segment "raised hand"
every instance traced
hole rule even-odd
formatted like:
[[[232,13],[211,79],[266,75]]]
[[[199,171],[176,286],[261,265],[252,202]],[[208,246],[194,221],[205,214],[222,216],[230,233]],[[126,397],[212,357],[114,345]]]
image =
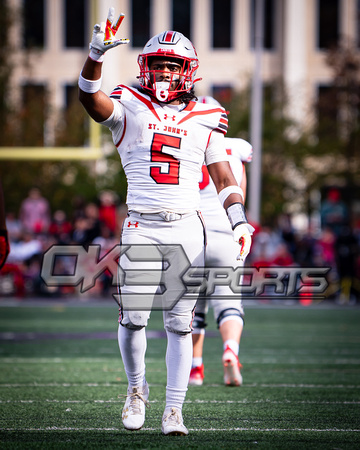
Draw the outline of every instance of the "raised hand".
[[[115,12],[113,7],[110,7],[106,23],[102,21],[101,25],[97,24],[94,27],[93,33],[92,40],[90,44],[90,56],[93,60],[101,62],[103,58],[104,53],[108,50],[122,44],[127,44],[130,42],[129,39],[115,39],[115,36],[124,18],[124,14],[122,12],[114,23]]]

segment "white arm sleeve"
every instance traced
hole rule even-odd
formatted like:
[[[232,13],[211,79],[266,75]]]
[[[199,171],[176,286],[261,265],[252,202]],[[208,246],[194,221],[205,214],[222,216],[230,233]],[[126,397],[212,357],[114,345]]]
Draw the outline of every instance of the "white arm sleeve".
[[[114,107],[113,111],[109,118],[102,122],[100,124],[108,127],[112,133],[114,142],[118,142],[122,134],[123,130],[125,115],[124,107],[118,101],[111,98],[113,103]]]
[[[223,133],[217,132],[212,132],[209,141],[207,148],[205,152],[205,161],[206,165],[207,165],[221,161],[229,161],[228,154],[227,156],[225,142]]]

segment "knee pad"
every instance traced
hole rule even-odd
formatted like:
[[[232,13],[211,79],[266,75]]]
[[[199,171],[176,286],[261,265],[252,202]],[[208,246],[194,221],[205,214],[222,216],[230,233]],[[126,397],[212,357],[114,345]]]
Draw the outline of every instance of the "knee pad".
[[[165,318],[164,322],[165,328],[167,331],[182,335],[186,334],[191,333],[192,329],[191,325],[192,319],[192,314],[187,314],[181,315],[171,314],[171,310],[165,314]]]
[[[235,321],[236,320],[242,319],[243,323],[245,323],[244,319],[244,315],[237,309],[233,308],[222,310],[217,319],[217,324],[218,328],[223,320],[226,318],[233,317]]]
[[[207,324],[205,321],[206,317],[206,315],[205,313],[201,313],[195,312],[195,314],[192,325],[193,328],[198,330],[202,330],[206,328]]]
[[[127,328],[135,330],[137,329],[141,329],[147,326],[149,316],[149,312],[147,311],[123,311],[122,313],[122,317],[119,324]]]
[[[124,324],[120,322],[120,325],[131,330],[139,330],[143,328],[144,328],[144,326],[140,326],[134,325],[130,323],[126,324]]]

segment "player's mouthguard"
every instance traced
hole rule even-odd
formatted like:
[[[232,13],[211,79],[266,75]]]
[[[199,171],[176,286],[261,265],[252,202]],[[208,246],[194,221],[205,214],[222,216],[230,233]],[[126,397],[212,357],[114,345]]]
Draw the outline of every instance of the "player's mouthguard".
[[[168,82],[157,82],[156,85],[156,97],[159,101],[163,102],[167,101],[169,93],[170,85],[170,83]]]

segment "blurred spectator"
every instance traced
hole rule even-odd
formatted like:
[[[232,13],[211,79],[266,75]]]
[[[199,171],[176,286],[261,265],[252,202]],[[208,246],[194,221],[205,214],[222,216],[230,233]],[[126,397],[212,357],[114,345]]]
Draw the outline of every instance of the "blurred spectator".
[[[328,228],[332,230],[336,235],[338,235],[342,226],[348,222],[348,212],[347,207],[341,199],[340,190],[333,188],[328,191],[326,198],[321,207],[321,225],[323,229]]]
[[[100,245],[101,249],[100,253],[101,257],[102,257],[115,246],[119,244],[118,240],[113,234],[109,228],[103,223],[101,223],[100,228],[100,235],[96,237],[95,238],[92,242],[92,244],[96,245]]]
[[[0,294],[5,295],[9,295],[19,297],[23,297],[25,294],[25,285],[24,268],[22,265],[14,264],[8,261],[3,267],[0,274]]]
[[[27,232],[23,232],[21,239],[17,242],[12,243],[11,250],[9,257],[9,262],[16,263],[22,263],[37,254],[42,254],[43,250],[43,245],[37,234],[35,238],[34,233]]]
[[[297,263],[302,267],[310,267],[314,266],[314,252],[316,240],[310,230],[302,235],[296,236],[295,249],[295,254],[294,258]]]
[[[103,223],[113,235],[116,235],[118,230],[117,225],[117,198],[114,192],[110,191],[103,191],[100,195],[99,219],[102,224]]]
[[[348,225],[342,226],[339,234],[336,240],[336,257],[337,269],[340,281],[340,302],[346,303],[350,301],[350,298],[354,296],[354,287],[353,285],[356,274],[356,261],[359,250],[359,244],[350,226]]]
[[[26,293],[27,289],[26,283],[27,277],[27,262],[37,255],[41,256],[43,252],[43,246],[37,235],[36,239],[30,232],[24,232],[19,241],[17,242],[12,242],[11,247],[11,251],[9,255],[7,263],[2,270],[1,274],[5,276],[5,280],[8,285],[8,290],[13,294],[19,297],[23,297]]]
[[[251,252],[248,257],[250,264],[258,266],[260,261],[269,264],[274,257],[276,250],[278,246],[282,241],[278,234],[274,232],[271,228],[267,226],[262,226],[254,235],[252,247]]]
[[[314,253],[314,262],[315,266],[322,267],[329,267],[330,269],[327,275],[327,279],[329,286],[326,292],[325,291],[325,296],[329,297],[333,297],[337,289],[336,287],[339,280],[336,263],[335,249],[336,237],[334,233],[331,228],[327,227],[322,230],[320,237],[316,240],[315,244]]]
[[[94,203],[88,203],[85,207],[83,216],[79,216],[76,220],[74,224],[74,229],[72,238],[75,243],[80,244],[86,246],[90,244],[95,238],[101,234],[100,222],[99,217],[99,210],[98,206]]]
[[[49,228],[49,234],[53,236],[56,240],[58,244],[68,244],[71,242],[72,228],[72,224],[67,219],[65,212],[62,210],[58,210],[54,213],[52,221]]]
[[[93,240],[92,245],[100,245],[99,259],[101,259],[117,245],[119,244],[118,238],[114,236],[110,229],[103,223],[101,225],[101,234]],[[98,280],[100,284],[100,289],[102,294],[108,294],[112,284],[113,275],[106,269],[100,276]]]
[[[72,197],[72,214],[71,219],[74,224],[79,217],[83,217],[85,213],[85,209],[86,203],[85,199],[80,195],[79,195]]]
[[[277,247],[275,255],[271,263],[272,266],[285,267],[292,266],[296,266],[296,264],[291,253],[290,252],[287,244],[284,240],[284,242],[280,243]]]
[[[81,196],[73,199],[73,207],[74,227],[63,210],[55,211],[50,224],[47,228],[34,220],[34,231],[22,231],[22,223],[12,211],[6,214],[6,224],[11,244],[11,251],[0,275],[0,295],[9,295],[24,296],[29,295],[54,296],[77,293],[76,288],[70,287],[47,287],[40,276],[43,253],[52,245],[74,243],[86,246],[90,244],[100,245],[99,259],[119,243],[119,234],[123,221],[127,214],[127,208],[125,204],[118,205],[117,195],[110,191],[103,191],[99,197],[99,207],[94,203],[86,203]],[[246,265],[256,267],[287,267],[291,266],[312,267],[332,267],[327,279],[331,285],[325,295],[329,298],[339,298],[344,303],[351,301],[359,289],[360,263],[359,251],[360,225],[355,220],[353,229],[345,222],[347,215],[346,207],[341,201],[339,191],[329,190],[329,205],[323,205],[324,222],[332,218],[332,226],[323,226],[320,238],[310,228],[306,234],[298,234],[293,230],[288,214],[279,216],[276,229],[266,226],[257,229],[253,237],[253,246]],[[112,289],[112,273],[105,271],[98,278],[95,287],[87,292],[87,296],[102,295]],[[32,204],[47,217],[50,209],[47,202],[38,191],[23,202],[22,211],[28,211]],[[73,273],[73,257],[56,258],[54,269],[63,275]],[[268,286],[258,299],[266,299],[267,295],[274,296],[273,287]],[[29,212],[25,219],[29,219],[33,211]],[[331,215],[328,210],[338,211]],[[255,273],[253,282],[257,282]],[[48,231],[39,233],[44,228]]]
[[[294,230],[291,223],[291,218],[289,214],[281,214],[278,219],[278,224],[280,235],[282,239],[286,244],[288,248],[288,250],[291,254],[293,258],[294,257],[296,249],[296,242]]]
[[[326,267],[330,267],[334,270],[336,270],[335,249],[336,236],[335,235],[331,228],[327,227],[322,230],[320,237],[315,244],[315,256],[314,254],[315,265],[319,267],[323,266]]]
[[[22,226],[20,221],[21,220],[17,219],[15,212],[9,211],[6,215],[6,224],[9,236],[10,242],[18,242],[20,239],[22,235]]]
[[[5,218],[5,204],[3,191],[2,184],[0,178],[0,269],[3,267],[10,251],[9,237],[8,235],[7,226]]]
[[[42,195],[39,188],[33,187],[29,192],[28,196],[22,203],[20,209],[19,217],[24,231],[34,233],[42,233],[47,232],[50,224],[51,218],[49,203]]]

